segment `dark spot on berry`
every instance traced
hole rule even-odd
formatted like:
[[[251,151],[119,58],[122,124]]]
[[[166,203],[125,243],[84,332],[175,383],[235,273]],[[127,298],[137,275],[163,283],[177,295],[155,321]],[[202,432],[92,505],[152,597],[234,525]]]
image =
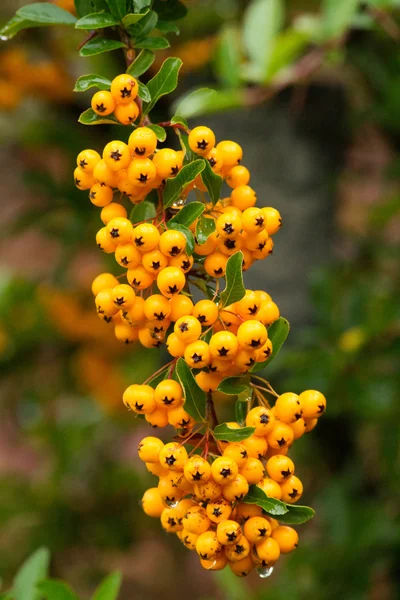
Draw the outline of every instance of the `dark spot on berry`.
[[[175,176],[179,171],[179,167],[177,164],[175,167],[171,167],[171,174]]]
[[[215,275],[222,275],[223,271],[223,270],[221,267],[217,269],[214,269],[214,271]]]
[[[123,305],[125,301],[124,297],[120,297],[122,298],[116,298],[114,302],[119,306],[122,306]]]
[[[176,458],[172,455],[169,456],[165,458],[165,462],[170,466],[173,466],[176,461]]]
[[[189,270],[191,265],[189,260],[183,260],[181,266],[181,268],[185,271]]]
[[[264,225],[264,219],[263,217],[259,217],[255,219],[255,222],[256,226],[261,227]]]
[[[240,544],[237,544],[235,547],[235,554],[239,555],[242,554],[245,550],[244,546]]]
[[[143,236],[139,236],[141,237],[136,237],[134,240],[135,245],[140,247],[141,246],[145,245],[144,244],[143,240]]]
[[[263,424],[268,424],[270,420],[270,417],[266,414],[262,414],[260,417],[260,423]]]
[[[258,529],[260,537],[262,537],[266,536],[267,530],[266,528],[260,528]]]
[[[96,106],[96,110],[101,113],[105,112],[106,110],[106,106],[105,108],[104,103],[100,103],[102,104],[97,104]]]
[[[222,510],[220,508],[216,507],[213,510],[213,516],[218,517],[222,515]]]
[[[206,560],[207,560],[208,556],[208,554],[206,553],[202,554],[201,552],[200,555],[201,559]]]
[[[80,185],[81,181],[80,179],[76,178],[75,179],[75,185],[78,186]]]
[[[260,242],[257,247],[257,250],[262,251],[266,245],[266,242]]]
[[[236,248],[236,240],[226,239],[224,242],[225,247],[230,250]]]
[[[223,348],[218,349],[218,352],[219,356],[224,357],[228,355],[229,351],[230,350],[225,348],[225,347],[221,347]]]
[[[206,321],[206,316],[204,315],[199,315],[197,318],[200,323],[205,323]]]
[[[176,521],[173,517],[169,517],[167,521],[168,525],[172,526],[173,527],[177,525]]]
[[[137,410],[140,411],[143,409],[144,404],[140,404],[137,402],[135,402],[135,405],[134,405]]]
[[[254,365],[256,361],[255,362],[255,358],[250,358],[248,362],[245,365],[245,366],[250,367]]]
[[[195,364],[201,362],[203,360],[202,355],[198,355],[197,353],[194,353],[191,358]]]
[[[187,323],[186,322],[182,322],[179,326],[179,330],[183,333],[187,331],[188,331],[189,328]]]
[[[122,154],[118,151],[120,150],[117,150],[110,153],[110,158],[116,161],[120,161]]]
[[[91,199],[95,199],[97,192],[95,191],[91,191],[89,195]]]
[[[228,532],[226,535],[228,541],[231,542],[235,541],[237,537],[237,533],[235,532]]]
[[[230,234],[234,233],[234,228],[232,224],[230,223],[225,223],[224,228],[223,226],[223,231],[229,235]]]
[[[197,148],[202,150],[206,150],[208,146],[208,142],[204,139],[197,142]]]
[[[291,470],[289,469],[285,470],[283,470],[281,471],[282,477],[286,478],[290,476],[291,474]]]
[[[153,261],[152,263],[152,267],[154,270],[158,270],[160,267],[160,261]]]
[[[198,471],[192,475],[192,480],[195,481],[200,481],[202,479],[203,475],[203,474]]]
[[[252,306],[254,307],[250,307],[249,306],[248,311],[250,315],[254,315],[258,312],[259,308],[257,305]]]
[[[119,229],[113,228],[112,228],[110,232],[111,237],[114,238],[118,238],[119,236]]]
[[[85,159],[83,159],[81,160],[80,161],[79,165],[83,170],[85,166],[87,166],[88,163],[87,162]]]
[[[141,284],[141,280],[137,280],[135,277],[132,282],[132,285],[135,287],[139,287]]]
[[[148,179],[148,175],[147,174],[143,174],[141,173],[137,179],[140,183],[146,183]]]
[[[106,315],[104,316],[104,320],[106,323],[110,323],[112,321],[112,317],[106,316]]]
[[[188,426],[190,421],[188,420],[182,419],[178,424],[179,427],[183,429],[184,428]]]
[[[269,357],[271,353],[271,349],[269,347],[267,348],[263,351],[263,352],[266,357]]]
[[[242,458],[246,458],[248,457],[248,453],[247,450],[242,450],[240,454],[241,454]]]
[[[126,87],[120,90],[121,99],[122,98],[127,98],[131,97],[131,89],[129,89]]]
[[[174,398],[168,398],[166,395],[162,400],[163,404],[167,406],[172,404],[174,400]]]
[[[169,286],[169,290],[170,294],[176,294],[178,292],[178,288],[176,284],[173,286]]]
[[[259,348],[261,345],[261,341],[259,338],[258,340],[252,339],[250,344],[252,348]]]
[[[209,159],[208,159],[211,166],[212,167],[214,167],[217,161],[212,157]]]
[[[325,409],[325,405],[323,404],[319,405],[318,406],[318,413],[321,414],[323,413]]]
[[[137,155],[141,156],[145,154],[146,150],[145,148],[140,148],[136,147],[134,151]]]
[[[166,317],[163,312],[159,312],[161,313],[154,313],[155,318],[160,321],[164,320]]]
[[[173,246],[170,251],[170,255],[173,257],[178,255],[180,254],[182,250],[177,246]]]
[[[298,493],[297,489],[293,488],[292,492],[288,494],[290,498],[294,499],[295,498],[298,496]]]
[[[302,416],[303,412],[301,411],[295,414],[295,416],[296,420],[300,419]]]
[[[279,441],[278,439],[277,442],[280,448],[281,447],[282,447],[286,445],[286,442],[285,438],[282,437]]]
[[[226,478],[230,476],[231,474],[231,469],[227,468],[222,468],[224,469],[221,469],[220,473],[223,478]]]

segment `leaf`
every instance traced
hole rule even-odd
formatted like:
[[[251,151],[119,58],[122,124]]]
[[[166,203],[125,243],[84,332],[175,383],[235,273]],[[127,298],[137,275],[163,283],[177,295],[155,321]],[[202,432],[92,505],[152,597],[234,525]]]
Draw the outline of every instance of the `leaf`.
[[[152,0],[133,0],[134,8],[134,10],[139,12],[144,8],[150,7]]]
[[[121,41],[97,37],[90,40],[81,48],[79,52],[80,56],[86,57],[100,54],[111,51],[117,49],[127,47]]]
[[[169,48],[170,45],[167,39],[163,37],[150,36],[141,40],[137,40],[135,43],[135,47],[139,48],[148,49],[152,49],[156,50]]]
[[[206,394],[198,385],[191,370],[184,360],[183,358],[179,358],[177,362],[175,371],[182,386],[185,398],[184,409],[197,421],[202,421],[205,419],[206,407]]]
[[[137,83],[139,83],[139,87],[138,94],[141,99],[145,102],[150,102],[151,98],[150,93],[146,85],[140,82]]]
[[[308,521],[314,517],[315,511],[311,508],[306,506],[286,504],[288,511],[286,514],[279,516],[278,520],[282,523],[289,524],[302,524]]]
[[[180,30],[176,24],[168,21],[163,21],[159,19],[157,25],[157,29],[163,33],[163,34],[174,33],[178,36],[180,34]]]
[[[5,41],[13,38],[16,34],[25,29],[43,26],[43,24],[39,23],[34,23],[23,18],[17,15],[14,15],[0,30],[0,40]]]
[[[143,38],[147,36],[154,30],[156,26],[158,21],[158,17],[157,13],[153,10],[148,10],[145,14],[140,21],[128,27],[128,32],[132,38]]]
[[[15,576],[13,583],[13,594],[16,600],[38,600],[35,588],[38,582],[46,578],[48,573],[48,569],[50,560],[50,554],[48,549],[42,547],[35,551],[23,564]]]
[[[179,231],[185,235],[186,241],[186,246],[185,251],[190,257],[194,251],[194,247],[195,243],[193,234],[187,227],[179,223],[169,222],[168,225],[169,228]]]
[[[184,166],[174,178],[167,179],[164,191],[164,208],[167,208],[179,199],[185,187],[195,179],[203,170],[205,166],[204,160],[199,159]]]
[[[104,579],[100,584],[93,595],[92,600],[117,600],[118,594],[120,589],[121,583],[122,578],[120,572],[114,572]]]
[[[126,15],[127,9],[127,0],[106,0],[107,3],[113,15],[120,20]]]
[[[239,442],[250,437],[250,436],[254,434],[255,428],[253,427],[243,427],[239,429],[235,429],[231,428],[225,423],[219,425],[215,427],[213,434],[216,439],[231,442]]]
[[[250,372],[256,372],[261,370],[274,359],[279,352],[287,337],[289,333],[290,329],[290,325],[288,321],[281,316],[278,320],[271,324],[268,330],[268,335],[272,343],[273,348],[271,356],[265,361],[261,363],[256,363],[250,370]]]
[[[44,25],[58,25],[73,26],[77,20],[72,14],[54,4],[44,2],[42,3],[39,2],[26,5],[17,10],[16,14],[23,19]]]
[[[355,15],[360,4],[360,0],[324,0],[322,3],[322,21],[321,26],[324,39],[338,38],[350,27],[352,19]]]
[[[174,109],[175,114],[179,115],[183,117],[189,117],[194,116],[197,114],[201,114],[201,106],[209,104],[216,92],[214,89],[206,88],[200,88],[187,95]]]
[[[240,84],[240,69],[241,59],[239,47],[240,47],[240,40],[239,33],[236,27],[228,24],[223,27],[219,36],[217,47],[215,53],[214,65],[217,76],[219,80],[225,88],[237,88]]]
[[[147,114],[155,105],[159,98],[174,91],[177,86],[179,71],[182,65],[182,60],[178,58],[168,57],[164,62],[157,74],[148,82],[147,86],[150,92],[152,99],[145,109],[144,114]]]
[[[94,13],[87,15],[76,21],[75,26],[76,29],[89,30],[94,30],[114,26],[118,24],[118,20],[108,13]]]
[[[213,171],[210,164],[208,160],[204,159],[205,161],[205,168],[202,174],[202,178],[203,182],[206,186],[211,199],[213,206],[217,203],[220,198],[221,191],[223,179]]]
[[[174,106],[178,107],[174,112],[180,110],[185,111],[180,115],[187,118],[199,116],[208,113],[213,113],[239,107],[245,106],[246,102],[246,89],[229,89],[227,90],[212,90],[213,94],[200,94],[195,96],[197,89],[189,95],[183,98],[178,98]]]
[[[292,64],[299,56],[309,41],[309,36],[301,32],[290,29],[281,33],[276,37],[270,59],[266,75],[266,81],[271,79],[275,75],[282,69]]]
[[[269,514],[279,519],[280,516],[286,514],[288,511],[287,505],[279,500],[267,497],[264,491],[260,488],[255,485],[250,486],[248,494],[244,497],[243,502],[249,504],[255,504],[259,506]]]
[[[96,114],[91,107],[81,114],[77,121],[85,125],[113,124],[120,124],[119,122],[112,114],[104,117]]]
[[[95,74],[87,74],[79,77],[75,84],[73,92],[83,92],[91,88],[95,87],[101,90],[109,90],[111,85],[111,80],[99,75]]]
[[[200,202],[191,202],[186,205],[172,218],[168,221],[167,226],[170,227],[170,224],[177,223],[181,224],[188,227],[202,214],[205,209],[205,205]]]
[[[221,306],[228,306],[240,300],[244,297],[246,291],[243,284],[243,253],[239,251],[232,255],[228,260],[226,268],[226,273],[225,277],[226,281],[226,287],[220,296],[221,302]]]
[[[162,127],[158,125],[152,124],[148,125],[145,126],[150,129],[155,133],[157,138],[160,142],[164,142],[166,138],[166,130]]]
[[[239,424],[243,424],[245,421],[247,414],[249,406],[249,402],[248,399],[244,400],[239,397],[236,402],[235,407],[235,414],[236,420]]]
[[[255,70],[254,77],[261,82],[265,79],[276,36],[282,27],[284,19],[284,6],[282,0],[253,0],[249,5],[245,12],[243,26],[243,41],[251,62],[254,63]]]
[[[132,210],[130,214],[130,221],[134,224],[150,219],[154,218],[156,215],[156,208],[154,203],[149,198],[150,194],[141,203],[135,206]],[[157,193],[154,194],[157,196]]]
[[[168,0],[167,2],[164,0],[155,0],[153,7],[157,12],[160,18],[167,21],[173,21],[178,20],[186,16],[187,12],[186,6],[181,2],[177,0]]]
[[[219,391],[225,394],[230,395],[238,395],[247,390],[249,386],[249,378],[242,377],[238,377],[232,376],[234,377],[227,377],[221,381],[217,389]]]
[[[196,225],[196,238],[199,245],[201,245],[205,243],[210,235],[216,230],[215,219],[202,215],[199,219]]]
[[[127,72],[134,77],[137,78],[147,71],[148,69],[153,63],[155,59],[155,55],[151,50],[143,49],[136,58],[132,64],[128,67]]]
[[[37,585],[37,589],[40,593],[40,597],[42,598],[42,596],[47,600],[79,600],[79,598],[67,584],[61,581],[49,579],[41,582]]]
[[[146,12],[137,14],[131,13],[124,16],[122,20],[122,24],[124,28],[127,28],[132,25],[138,22],[148,14],[147,10]]]

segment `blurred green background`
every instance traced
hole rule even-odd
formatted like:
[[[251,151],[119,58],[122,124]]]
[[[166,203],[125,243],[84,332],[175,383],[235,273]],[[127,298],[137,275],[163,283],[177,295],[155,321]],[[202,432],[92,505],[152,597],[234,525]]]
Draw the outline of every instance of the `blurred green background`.
[[[0,242],[0,392],[1,404],[0,469],[0,574],[7,585],[21,562],[40,544],[52,550],[52,575],[68,580],[85,599],[102,576],[115,569],[123,573],[121,599],[191,598],[195,600],[337,600],[394,600],[400,597],[400,402],[400,310],[399,293],[400,189],[400,20],[398,0],[356,1],[190,0],[179,38],[172,33],[172,48],[160,54],[180,56],[185,62],[178,92],[158,105],[161,120],[187,92],[205,85],[218,90],[212,102],[190,107],[195,120],[214,127],[218,139],[231,138],[241,143],[261,204],[275,206],[283,216],[284,228],[277,238],[273,257],[247,274],[247,286],[267,289],[292,324],[291,339],[266,374],[278,391],[320,390],[328,397],[328,412],[311,435],[302,438],[293,449],[298,472],[305,484],[304,502],[318,510],[315,519],[300,528],[300,548],[281,561],[270,579],[237,580],[227,571],[217,574],[202,571],[195,556],[141,512],[138,500],[153,480],[136,458],[137,441],[150,431],[121,408],[121,393],[128,384],[143,381],[160,363],[157,351],[136,351],[119,345],[106,325],[96,317],[89,289],[92,278],[112,263],[94,247],[99,213],[73,185],[72,172],[77,152],[86,147],[101,148],[107,140],[126,134],[116,127],[86,128],[76,122],[90,96],[72,94],[74,79],[90,71],[112,76],[124,69],[122,59],[116,52],[80,59],[75,50],[83,36],[73,31],[42,29],[26,32],[0,46],[0,190],[3,214]],[[0,19],[5,22],[21,4],[5,0],[0,7]],[[61,0],[58,5],[73,11],[73,2]]]

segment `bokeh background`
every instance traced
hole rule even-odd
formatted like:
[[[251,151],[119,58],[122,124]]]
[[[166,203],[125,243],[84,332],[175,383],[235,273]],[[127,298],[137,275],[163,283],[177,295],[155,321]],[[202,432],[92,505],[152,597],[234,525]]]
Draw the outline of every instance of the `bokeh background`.
[[[75,31],[43,28],[23,33],[0,47],[0,188],[2,224],[0,238],[0,574],[9,583],[19,564],[37,547],[44,544],[53,552],[52,575],[68,580],[85,599],[102,576],[114,569],[123,571],[122,600],[184,599],[201,600],[337,600],[394,600],[400,597],[400,527],[399,512],[400,470],[400,318],[398,254],[400,237],[400,21],[397,1],[353,2],[299,0],[277,3],[283,11],[274,28],[249,30],[249,14],[255,3],[236,0],[191,0],[181,31],[155,66],[168,54],[180,56],[185,62],[177,92],[157,105],[161,121],[174,110],[171,105],[193,89],[207,85],[218,90],[218,102],[198,110],[193,122],[213,126],[218,139],[236,139],[244,148],[244,164],[252,170],[252,183],[262,204],[277,207],[285,224],[277,238],[273,257],[257,265],[245,276],[248,287],[266,288],[293,326],[288,343],[266,374],[279,392],[319,388],[328,398],[328,412],[315,431],[296,444],[295,460],[305,487],[304,502],[318,510],[314,520],[300,528],[300,549],[282,560],[271,578],[238,580],[227,571],[217,574],[202,571],[196,558],[140,511],[139,499],[153,480],[136,458],[136,444],[149,430],[121,408],[122,389],[152,373],[162,359],[157,351],[139,351],[119,345],[106,325],[97,318],[89,291],[92,278],[111,264],[94,246],[99,214],[71,180],[76,154],[85,147],[100,148],[122,130],[111,126],[85,127],[76,122],[89,97],[71,92],[75,78],[90,71],[112,76],[124,69],[122,58],[115,52],[89,58],[77,58],[76,48],[83,36]],[[246,43],[250,37],[273,47],[273,67],[266,82],[246,68]],[[19,0],[3,0],[0,9],[0,21],[6,22],[20,5]],[[62,0],[58,4],[73,11],[73,2]]]

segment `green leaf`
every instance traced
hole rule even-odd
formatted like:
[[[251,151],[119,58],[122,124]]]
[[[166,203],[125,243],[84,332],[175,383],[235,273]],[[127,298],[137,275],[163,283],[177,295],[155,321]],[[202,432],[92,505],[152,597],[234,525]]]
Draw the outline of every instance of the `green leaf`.
[[[150,93],[146,85],[140,82],[137,83],[139,83],[139,87],[138,94],[141,99],[145,102],[150,102],[151,98]]]
[[[37,585],[37,589],[40,593],[40,598],[44,597],[47,600],[79,600],[79,598],[67,584],[61,581],[49,579],[41,582]]]
[[[147,12],[136,14],[132,13],[128,14],[122,19],[122,23],[124,28],[127,28],[134,24],[138,22],[148,14],[148,10]]]
[[[247,414],[249,406],[249,400],[244,400],[239,397],[236,402],[235,407],[235,414],[236,420],[239,424],[243,424],[245,421]]]
[[[254,63],[255,71],[254,75],[257,80],[262,82],[265,79],[276,36],[282,27],[284,19],[284,6],[282,0],[253,0],[249,5],[245,12],[243,26],[243,41],[251,62]]]
[[[108,13],[94,13],[87,15],[76,21],[75,26],[76,29],[90,30],[94,30],[114,26],[118,24],[118,20]]]
[[[132,210],[130,214],[130,221],[134,224],[154,218],[156,215],[156,208],[154,203],[149,197],[153,193],[150,193],[141,203],[135,206]],[[156,198],[158,193],[155,193]]]
[[[183,389],[185,398],[184,409],[197,421],[202,421],[205,419],[206,407],[206,394],[198,385],[191,370],[184,360],[183,358],[179,358],[177,362],[175,370]]]
[[[181,224],[188,227],[202,214],[205,209],[205,205],[200,202],[191,202],[186,205],[172,218],[168,221],[167,225],[169,228],[171,224],[176,223]]]
[[[240,107],[245,106],[247,93],[246,89],[230,89],[226,90],[210,90],[209,94],[201,93],[197,95],[197,89],[189,95],[178,99],[175,104],[176,108],[174,112],[188,118],[202,115],[208,113],[214,113]],[[178,113],[178,109],[184,111],[183,113]]]
[[[255,504],[259,506],[269,514],[275,517],[279,520],[280,516],[286,514],[288,511],[287,505],[279,500],[267,497],[267,496],[263,490],[255,485],[251,485],[248,493],[243,500],[244,503],[251,504]]]
[[[223,181],[221,177],[215,173],[214,173],[208,160],[204,159],[206,164],[205,163],[205,168],[202,174],[202,178],[203,182],[206,186],[209,194],[213,205],[217,203],[220,198],[221,190]]]
[[[169,48],[170,44],[166,38],[162,37],[149,36],[149,37],[139,40],[135,41],[135,47],[145,49],[151,49],[156,50]]]
[[[164,208],[167,208],[179,199],[183,191],[189,183],[191,183],[203,170],[205,166],[205,160],[199,159],[184,166],[174,178],[167,179],[164,191]]]
[[[279,352],[285,341],[288,335],[290,330],[290,326],[288,321],[282,317],[281,317],[269,326],[268,331],[268,335],[272,343],[273,348],[271,356],[265,361],[261,363],[257,363],[249,370],[252,372],[256,372],[261,370],[274,359]]]
[[[159,99],[161,97],[174,91],[177,86],[179,71],[182,65],[182,60],[178,58],[169,57],[164,62],[157,74],[149,81],[147,85],[152,98],[151,102],[145,107],[144,115],[151,111],[151,110]]]
[[[240,66],[241,62],[240,47],[240,37],[237,28],[228,24],[223,27],[219,36],[218,42],[215,54],[214,64],[216,73],[219,80],[225,88],[237,88],[240,84]]]
[[[309,36],[301,32],[290,29],[281,33],[276,37],[268,66],[266,77],[266,81],[272,79],[281,69],[291,65],[300,55],[309,41]]]
[[[215,219],[202,215],[199,219],[196,225],[196,238],[199,245],[201,245],[205,243],[210,235],[216,230]]]
[[[181,2],[177,0],[168,0],[167,2],[164,0],[155,0],[153,7],[158,14],[160,19],[168,21],[173,21],[178,20],[186,16],[187,12],[186,6]]]
[[[103,580],[98,587],[93,595],[92,600],[117,600],[121,584],[121,574],[118,572],[114,572]]]
[[[230,395],[238,395],[247,390],[249,386],[249,378],[241,376],[239,377],[234,376],[230,377],[227,377],[221,381],[217,389],[225,394]]]
[[[187,120],[183,117],[179,115],[176,115],[171,118],[171,124],[178,124],[182,125],[187,128],[188,128],[188,124]]]
[[[226,273],[225,277],[226,281],[226,286],[220,297],[222,307],[230,305],[241,300],[244,296],[246,291],[243,284],[243,253],[239,251],[232,255],[228,260],[226,268]]]
[[[151,4],[152,0],[133,0],[134,10],[138,12],[139,12],[143,9],[149,7]]]
[[[151,50],[143,49],[138,55],[132,64],[128,67],[127,72],[136,78],[140,77],[144,73],[148,70],[148,69],[153,63],[155,59],[155,55]]]
[[[324,0],[322,3],[322,21],[321,26],[324,39],[339,38],[350,26],[352,21],[362,0]]]
[[[174,109],[175,114],[184,117],[192,117],[196,115],[202,113],[202,107],[209,104],[212,100],[216,93],[215,89],[205,88],[199,88],[194,91],[188,95],[184,97],[185,98],[179,102]]]
[[[178,36],[180,34],[180,30],[176,24],[171,22],[167,21],[158,20],[157,27],[157,29],[163,33],[163,34],[174,33]]]
[[[114,16],[120,20],[126,15],[127,11],[127,0],[106,0],[110,10]]]
[[[120,124],[119,122],[112,114],[104,117],[96,114],[91,107],[81,114],[77,121],[85,125],[113,124]]]
[[[157,13],[153,10],[148,10],[145,14],[140,21],[128,27],[128,31],[131,37],[136,39],[139,38],[143,38],[149,35],[155,28],[157,24],[158,18]]]
[[[183,225],[179,223],[173,222],[169,222],[168,225],[169,228],[179,231],[185,235],[186,241],[186,247],[185,251],[190,257],[193,253],[195,243],[193,234],[188,228]]]
[[[50,560],[50,554],[47,548],[39,548],[25,561],[15,576],[13,583],[13,594],[16,600],[38,600],[38,596],[35,589],[38,582],[46,578],[48,573],[48,569]]]
[[[226,423],[219,425],[215,427],[214,432],[214,437],[219,440],[230,442],[239,442],[250,437],[250,436],[254,434],[255,428],[253,427],[243,427],[239,429],[230,428]]]
[[[127,47],[121,41],[97,37],[90,40],[81,48],[79,52],[80,56],[86,57],[100,54],[111,51],[117,49]]]
[[[53,4],[44,2],[42,3],[39,2],[26,5],[17,10],[16,14],[23,19],[44,25],[58,25],[73,26],[77,20],[76,17],[67,11]]]
[[[0,40],[5,41],[13,38],[16,34],[25,29],[43,26],[44,24],[39,23],[35,23],[27,20],[17,15],[14,15],[0,30]]]
[[[148,125],[145,126],[150,129],[155,133],[157,138],[160,142],[164,142],[166,138],[166,130],[162,127],[158,125],[152,124]]]
[[[99,75],[95,74],[87,74],[79,77],[75,84],[73,92],[83,92],[91,88],[95,87],[101,90],[109,90],[111,85],[111,80]]]
[[[289,510],[286,514],[279,516],[278,520],[282,523],[287,524],[292,524],[296,525],[305,523],[314,517],[315,511],[311,508],[306,506],[286,504],[285,506]]]
[[[98,12],[101,10],[105,10],[107,7],[105,0],[75,0],[74,2],[77,14],[79,18],[81,18],[86,15],[94,12]]]

